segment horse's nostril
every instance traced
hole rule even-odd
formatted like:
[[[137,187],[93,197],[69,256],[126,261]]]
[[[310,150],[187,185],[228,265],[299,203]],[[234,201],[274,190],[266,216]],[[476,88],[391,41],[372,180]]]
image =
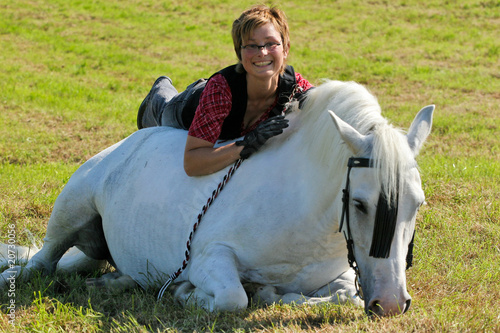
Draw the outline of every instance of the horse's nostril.
[[[379,300],[372,300],[369,305],[368,308],[368,315],[370,316],[374,315],[381,316],[384,314],[384,311],[381,305],[380,304]]]
[[[412,298],[410,298],[406,301],[405,306],[403,313],[406,313],[409,309],[411,305],[412,300],[410,299]]]

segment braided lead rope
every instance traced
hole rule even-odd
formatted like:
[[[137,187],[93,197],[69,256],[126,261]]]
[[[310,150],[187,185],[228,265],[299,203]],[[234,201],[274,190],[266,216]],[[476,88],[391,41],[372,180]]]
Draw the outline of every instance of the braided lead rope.
[[[192,230],[189,235],[186,245],[187,249],[185,252],[185,259],[184,259],[181,267],[177,271],[170,275],[168,279],[162,287],[159,292],[157,300],[159,301],[163,296],[164,293],[171,283],[184,271],[188,264],[190,257],[190,252],[191,244],[194,234],[206,212],[218,195],[222,190],[234,173],[239,167],[243,161],[242,159],[238,159],[223,178],[223,179],[219,184],[216,190],[212,191],[212,196],[208,199],[206,204],[202,207],[201,211],[197,217],[197,220],[194,224]]]
[[[214,190],[211,197],[207,201],[206,205],[203,206],[201,211],[197,218],[197,220],[193,227],[192,231],[189,235],[188,240],[186,245],[187,249],[185,252],[185,258],[181,267],[177,271],[170,275],[168,279],[161,288],[158,295],[157,299],[158,301],[162,298],[164,293],[169,286],[184,270],[187,266],[188,262],[190,258],[190,250],[192,239],[196,230],[201,222],[202,217],[203,217],[210,206],[232,176],[242,163],[243,159],[238,159],[234,164],[228,171],[228,172],[224,177],[222,181],[218,186],[216,190]],[[289,104],[292,100],[296,100],[295,95],[299,92],[303,92],[303,88],[297,84],[289,98]],[[290,111],[286,109],[281,112],[284,117]]]
[[[282,112],[281,115],[285,116],[287,114],[291,112],[291,110],[290,105],[292,101],[296,101],[298,100],[296,96],[300,91],[301,94],[304,90],[300,85],[296,84],[291,94],[288,98],[288,101],[286,105],[285,104],[285,108]]]

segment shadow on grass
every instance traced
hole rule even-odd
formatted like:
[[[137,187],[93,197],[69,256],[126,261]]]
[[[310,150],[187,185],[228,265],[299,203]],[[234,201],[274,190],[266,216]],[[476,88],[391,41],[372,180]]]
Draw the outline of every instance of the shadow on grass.
[[[317,330],[329,325],[349,324],[364,317],[362,310],[351,306],[340,306],[333,304],[328,304],[313,306],[299,306],[276,304],[270,306],[252,305],[246,310],[236,313],[223,312],[211,313],[197,306],[182,307],[167,293],[159,303],[156,298],[156,292],[152,290],[134,289],[119,293],[113,293],[103,289],[87,288],[84,280],[97,275],[59,274],[44,277],[38,274],[29,281],[16,284],[16,294],[17,324],[26,327],[40,327],[41,321],[46,320],[55,329],[65,323],[65,331],[72,331],[72,325],[78,325],[73,329],[77,331],[88,324],[87,331],[100,330],[118,332],[159,332],[192,331],[215,332],[228,331],[235,332],[281,330]],[[9,299],[6,293],[0,296],[1,312],[5,313]]]

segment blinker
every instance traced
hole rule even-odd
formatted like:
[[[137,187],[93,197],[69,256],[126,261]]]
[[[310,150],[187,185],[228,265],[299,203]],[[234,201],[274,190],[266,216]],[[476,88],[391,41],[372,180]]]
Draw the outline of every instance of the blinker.
[[[396,227],[398,207],[398,193],[394,194],[396,202],[389,202],[381,191],[379,198],[375,220],[372,242],[369,255],[376,258],[388,258],[390,254],[390,250]],[[373,160],[366,158],[361,158],[351,157],[348,161],[348,170],[347,174],[346,185],[343,191],[343,204],[342,213],[339,231],[341,231],[343,226],[344,220],[346,221],[347,233],[344,233],[347,243],[348,253],[348,260],[351,267],[355,270],[358,276],[359,273],[354,255],[354,243],[350,229],[349,212],[350,173],[352,168],[362,167],[363,168],[370,168],[374,166]],[[407,262],[406,269],[411,268],[413,259],[414,236],[409,244],[406,261]]]

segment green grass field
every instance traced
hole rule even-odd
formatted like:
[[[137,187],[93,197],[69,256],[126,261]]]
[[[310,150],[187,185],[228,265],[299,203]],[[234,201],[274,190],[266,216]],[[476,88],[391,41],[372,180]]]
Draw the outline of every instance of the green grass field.
[[[378,98],[385,116],[395,124],[406,129],[419,109],[427,104],[436,104],[433,132],[418,159],[427,200],[418,217],[414,267],[407,272],[409,291],[413,298],[411,312],[399,317],[368,320],[361,309],[348,306],[325,305],[313,307],[287,306],[254,307],[237,314],[211,314],[197,308],[179,308],[170,297],[157,304],[153,292],[135,290],[117,295],[85,288],[85,276],[69,275],[39,277],[30,282],[16,285],[16,326],[10,326],[6,312],[10,299],[6,293],[0,294],[0,331],[11,332],[207,332],[358,332],[500,332],[500,38],[500,2],[496,0],[371,0],[302,0],[277,3],[288,14],[292,43],[290,64],[313,84],[320,84],[324,78],[357,81],[367,86]],[[54,201],[73,172],[90,157],[135,131],[136,111],[155,79],[162,74],[170,76],[179,90],[200,77],[206,77],[235,61],[230,34],[231,22],[254,1],[205,0],[163,1],[113,0],[103,1],[55,0],[12,0],[0,2],[0,242],[6,242],[13,223],[17,242],[25,246],[43,238]]]

